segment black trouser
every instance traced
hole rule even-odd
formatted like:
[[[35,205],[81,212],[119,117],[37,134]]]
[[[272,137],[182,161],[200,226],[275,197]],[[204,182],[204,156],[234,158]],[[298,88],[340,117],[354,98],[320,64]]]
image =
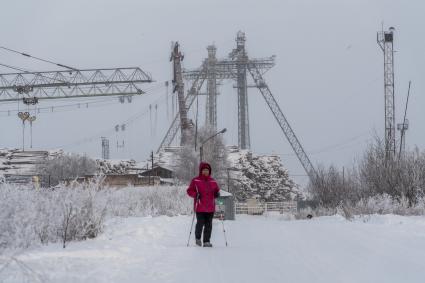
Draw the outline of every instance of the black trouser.
[[[211,233],[212,229],[212,222],[214,214],[214,212],[198,212],[196,213],[197,221],[195,229],[195,235],[196,239],[201,239],[202,231],[203,228],[203,242],[210,242]]]

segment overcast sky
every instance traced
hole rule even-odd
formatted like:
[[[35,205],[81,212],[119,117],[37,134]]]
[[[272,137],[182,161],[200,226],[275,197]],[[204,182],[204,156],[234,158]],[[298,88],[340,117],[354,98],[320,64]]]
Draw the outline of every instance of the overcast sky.
[[[140,161],[146,159],[151,150],[156,150],[166,131],[171,119],[171,95],[168,100],[168,120],[165,81],[171,79],[171,65],[169,59],[171,41],[179,41],[185,55],[184,68],[197,68],[207,54],[206,46],[213,43],[217,46],[217,57],[225,58],[235,45],[235,37],[238,30],[246,32],[249,57],[277,56],[276,66],[265,75],[268,85],[313,163],[334,164],[339,167],[352,165],[354,160],[359,158],[375,131],[381,137],[384,132],[383,56],[376,42],[376,33],[384,22],[384,28],[395,26],[396,123],[401,123],[409,79],[412,83],[408,112],[410,126],[406,140],[407,146],[425,148],[424,120],[425,92],[425,32],[424,1],[354,0],[302,0],[286,1],[220,0],[210,1],[168,0],[144,1],[140,0],[100,1],[75,0],[71,1],[17,1],[1,0],[0,45],[77,68],[99,68],[137,66],[150,73],[156,82],[144,87],[148,94],[133,100],[131,104],[120,104],[116,98],[90,104],[88,108],[67,107],[38,115],[33,127],[34,149],[49,149],[62,147],[67,151],[85,153],[94,157],[101,157],[101,134],[110,138],[112,158],[132,158]],[[280,153],[284,164],[295,175],[305,174],[281,130],[258,90],[249,88],[249,105],[251,144],[254,153]],[[232,81],[223,81],[218,102],[218,128],[228,127],[225,137],[227,144],[237,144],[237,96]],[[0,147],[21,147],[22,123],[12,111],[12,116],[0,112]],[[0,50],[0,63],[38,71],[58,69],[57,67]],[[114,126],[139,113],[144,113],[122,133],[114,133]],[[39,107],[75,104],[75,99],[52,102],[41,101]],[[23,106],[16,103],[0,103],[0,111],[14,110]],[[117,149],[116,141],[125,141],[125,149]],[[8,68],[0,67],[0,73],[11,72]],[[294,176],[300,182],[306,181],[304,176]],[[29,129],[25,138],[29,140]]]

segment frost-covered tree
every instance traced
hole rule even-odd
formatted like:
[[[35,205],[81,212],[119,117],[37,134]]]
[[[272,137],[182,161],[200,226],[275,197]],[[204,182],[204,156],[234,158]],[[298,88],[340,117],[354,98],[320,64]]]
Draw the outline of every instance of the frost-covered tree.
[[[216,133],[214,129],[207,127],[203,127],[198,132],[196,150],[195,152],[195,143],[194,139],[181,149],[175,156],[175,170],[176,176],[179,180],[187,182],[188,181],[198,174],[198,169],[200,161],[200,145],[209,137]],[[226,174],[226,168],[228,167],[226,147],[222,135],[217,135],[217,136],[203,144],[203,161],[208,162],[212,168],[213,177],[219,181],[221,180],[225,180]]]
[[[279,157],[274,155],[258,155],[254,154],[248,150],[240,150],[236,148],[229,148],[230,152],[229,154],[230,166],[228,176],[229,189],[239,201],[244,201],[251,198],[256,198],[262,201],[274,202],[275,201],[284,201],[296,199],[301,195],[299,189],[289,176],[288,170],[284,168]]]
[[[82,156],[77,154],[66,154],[64,155],[60,155],[47,160],[43,163],[37,166],[37,170],[38,174],[50,179],[50,185],[57,185],[61,181],[66,180],[73,179],[87,175],[96,174],[97,166],[95,161],[86,156]]]

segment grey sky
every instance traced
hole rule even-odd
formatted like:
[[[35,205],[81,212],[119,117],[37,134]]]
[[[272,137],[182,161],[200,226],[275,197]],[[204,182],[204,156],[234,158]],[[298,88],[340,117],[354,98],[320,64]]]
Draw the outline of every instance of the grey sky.
[[[150,73],[157,82],[144,88],[153,90],[151,94],[135,99],[132,104],[97,105],[87,109],[67,108],[66,112],[39,114],[33,129],[34,146],[41,149],[54,148],[66,145],[65,150],[85,153],[98,158],[101,152],[99,131],[111,130],[107,135],[111,140],[111,157],[144,160],[152,149],[156,149],[168,127],[163,82],[171,78],[171,66],[169,62],[170,42],[178,39],[185,54],[184,68],[198,67],[206,54],[206,45],[216,43],[218,57],[225,57],[235,45],[234,38],[238,30],[245,31],[247,38],[247,49],[251,57],[277,56],[277,64],[265,77],[270,88],[313,163],[320,163],[350,166],[356,157],[357,159],[375,130],[381,136],[384,130],[383,55],[376,43],[376,33],[384,22],[384,27],[395,26],[396,116],[397,123],[401,122],[407,90],[408,81],[412,80],[411,98],[408,113],[410,128],[406,139],[407,146],[425,147],[423,124],[425,116],[424,78],[425,62],[424,16],[425,6],[424,1],[340,1],[315,1],[311,0],[283,1],[222,0],[214,1],[131,1],[127,0],[113,1],[15,1],[3,0],[1,7],[1,45],[78,68],[89,68],[137,66]],[[258,90],[249,88],[251,139],[252,150],[261,153],[281,153],[283,162],[292,174],[305,174]],[[218,125],[229,129],[225,136],[227,144],[237,144],[237,112],[236,95],[232,82],[226,82],[220,89]],[[16,115],[8,116],[0,111],[0,147],[21,147],[22,125]],[[124,150],[117,151],[113,126],[146,109],[159,99],[156,131],[150,130],[156,116],[153,110],[151,123],[149,112],[129,126],[124,134],[117,138],[128,143]],[[0,50],[0,62],[33,70],[56,70],[55,66],[39,62]],[[71,99],[57,102],[41,102],[40,107],[75,103]],[[16,109],[18,104],[0,104],[0,110]],[[74,143],[88,137],[93,137],[90,141],[78,144]],[[11,72],[0,66],[0,73]]]

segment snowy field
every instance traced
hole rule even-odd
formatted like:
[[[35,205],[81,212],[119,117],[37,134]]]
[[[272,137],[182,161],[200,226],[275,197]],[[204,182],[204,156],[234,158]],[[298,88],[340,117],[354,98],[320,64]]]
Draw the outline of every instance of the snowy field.
[[[350,222],[339,216],[323,217],[307,220],[286,221],[277,216],[239,216],[236,221],[225,221],[229,247],[225,246],[221,222],[214,220],[212,241],[214,248],[205,248],[195,247],[192,239],[190,247],[185,247],[192,219],[188,216],[175,216],[117,218],[107,221],[104,233],[95,239],[79,242],[71,242],[65,250],[59,243],[26,251],[16,255],[6,263],[3,256],[0,271],[0,282],[180,282],[184,283],[195,282],[211,283],[228,282],[327,282],[425,282],[425,217],[415,216],[376,215],[367,217],[358,218]]]

